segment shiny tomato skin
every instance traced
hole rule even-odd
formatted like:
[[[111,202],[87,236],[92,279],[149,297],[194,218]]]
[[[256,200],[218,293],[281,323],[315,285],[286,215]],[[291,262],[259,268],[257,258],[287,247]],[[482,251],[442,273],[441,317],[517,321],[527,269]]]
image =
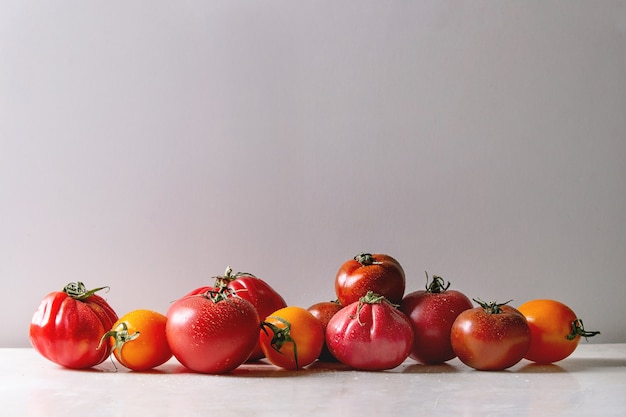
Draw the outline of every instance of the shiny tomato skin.
[[[384,297],[392,303],[399,304],[404,294],[406,283],[404,270],[396,259],[386,254],[373,254],[361,253],[341,265],[336,275],[335,282],[335,290],[339,303],[345,306],[357,301],[371,291]]]
[[[526,317],[531,333],[531,341],[530,346],[525,356],[526,359],[537,363],[546,364],[557,362],[566,358],[572,354],[580,342],[580,334],[572,333],[573,329],[580,322],[572,309],[559,301],[546,299],[539,299],[526,302],[517,308]],[[591,332],[587,337],[593,336],[599,332]]]
[[[332,355],[342,363],[358,370],[364,370],[375,371],[391,369],[397,367],[409,356],[413,343],[413,330],[407,317],[387,301],[375,303],[364,303],[357,301],[343,308],[332,317],[326,328],[326,342]]]
[[[414,333],[414,341],[410,357],[420,363],[427,364],[441,364],[456,357],[451,345],[450,336],[453,323],[460,313],[473,307],[471,300],[461,292],[454,290],[448,290],[438,293],[434,293],[423,290],[419,290],[407,294],[401,302],[400,309],[410,320]]]
[[[325,333],[329,321],[335,314],[343,308],[337,301],[324,301],[311,305],[307,310],[321,322]],[[331,362],[335,362],[337,361],[328,349],[326,342],[324,341],[324,345],[320,354],[319,359],[320,361]]]
[[[237,296],[233,296],[217,301],[203,294],[199,294],[184,297],[174,302],[167,311],[166,335],[167,340],[173,354],[179,362],[192,371],[202,373],[217,374],[230,372],[246,361],[253,349],[258,339],[259,319],[255,308],[251,303]]]
[[[297,370],[307,366],[316,361],[320,355],[324,341],[324,332],[321,322],[306,309],[296,306],[287,306],[272,313],[263,321],[262,328],[259,333],[260,343],[266,358],[273,364],[284,369]],[[276,335],[282,331],[282,339],[287,340],[279,346],[275,344]]]
[[[129,312],[120,317],[107,334],[114,355],[120,364],[129,369],[136,371],[146,371],[162,365],[173,356],[166,337],[166,316],[158,312],[145,309],[138,309]]]
[[[109,346],[99,349],[100,340],[118,318],[116,313],[106,300],[96,294],[91,295],[84,299],[76,299],[64,291],[56,291],[50,293],[44,298],[33,316],[30,324],[29,335],[32,346],[43,356],[56,364],[73,369],[82,369],[92,367],[101,363],[110,355],[111,351]]]
[[[530,329],[524,316],[515,308],[505,305],[501,305],[502,313],[489,313],[482,307],[477,307],[464,311],[458,315],[453,324],[451,331],[451,344],[454,352],[463,363],[477,370],[493,371],[506,369],[518,363],[525,355],[530,345]]]

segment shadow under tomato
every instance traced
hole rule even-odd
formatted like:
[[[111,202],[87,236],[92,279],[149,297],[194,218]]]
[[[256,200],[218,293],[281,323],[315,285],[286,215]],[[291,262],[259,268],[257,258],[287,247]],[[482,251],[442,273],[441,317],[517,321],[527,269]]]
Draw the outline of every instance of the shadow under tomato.
[[[418,374],[416,373],[429,374],[441,374],[456,373],[460,371],[456,367],[446,363],[434,365],[431,365],[415,363],[408,366],[401,371],[403,373],[411,373]]]

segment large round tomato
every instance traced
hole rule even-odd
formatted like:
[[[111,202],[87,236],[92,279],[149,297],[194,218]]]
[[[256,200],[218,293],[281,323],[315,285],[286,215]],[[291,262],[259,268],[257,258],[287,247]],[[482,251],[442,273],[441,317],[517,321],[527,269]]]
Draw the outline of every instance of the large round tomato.
[[[517,309],[504,304],[478,302],[480,306],[461,312],[454,322],[451,331],[451,342],[453,350],[460,360],[467,365],[478,370],[502,370],[517,364],[525,355],[530,344],[530,330],[525,318]]]
[[[186,295],[202,294],[208,291],[226,287],[230,290],[234,291],[238,296],[250,302],[256,309],[260,319],[262,319],[277,310],[287,306],[287,304],[283,297],[265,281],[249,273],[238,272],[233,275],[232,268],[228,266],[224,275],[215,277],[215,284],[212,288],[208,286],[197,288]],[[261,359],[264,355],[258,342],[247,361],[253,361]]]
[[[82,282],[69,283],[62,291],[51,292],[42,301],[31,320],[29,334],[32,346],[43,356],[53,362],[68,368],[80,369],[94,366],[102,362],[110,355],[111,349],[108,345],[101,349],[97,349],[101,339],[119,317],[105,299],[94,293],[107,287],[91,290],[87,290]]]
[[[345,306],[357,301],[371,291],[384,297],[392,303],[399,304],[404,294],[406,284],[404,270],[397,260],[387,254],[376,254],[362,253],[343,263],[337,273],[335,280],[335,290],[339,303]]]
[[[441,277],[433,276],[432,282],[428,285],[428,275],[426,289],[415,291],[406,295],[401,302],[400,310],[406,314],[412,324],[415,337],[410,357],[418,362],[426,364],[439,364],[452,359],[456,356],[451,346],[450,335],[453,322],[462,311],[473,308],[472,303],[469,298],[459,291],[449,289],[450,282],[446,283]]]
[[[136,371],[145,371],[161,365],[171,358],[172,354],[166,338],[166,317],[162,314],[151,310],[139,309],[125,314],[114,324],[111,330],[104,335],[102,340],[103,344],[108,341],[112,348],[114,356],[123,366]]]
[[[230,372],[247,360],[258,339],[259,319],[255,308],[249,301],[237,296],[232,296],[223,290],[183,297],[172,304],[167,312],[166,335],[168,343],[174,356],[186,367],[196,372],[216,374]]]
[[[525,316],[529,325],[531,334],[531,344],[524,358],[539,363],[546,364],[559,361],[571,355],[578,345],[581,336],[586,338],[600,334],[596,331],[586,331],[582,322],[568,306],[558,301],[545,299],[539,299],[526,302],[517,308]]]
[[[380,370],[391,369],[400,365],[409,355],[413,342],[413,330],[407,317],[383,297],[372,292],[368,292],[365,296],[336,313],[330,320],[326,329],[326,342],[332,355],[344,364],[356,369],[367,370]]]
[[[325,333],[327,325],[331,318],[344,307],[337,301],[324,301],[311,305],[307,310],[321,322]],[[335,362],[336,360],[329,351],[325,341],[324,340],[324,345],[319,357],[319,361],[328,361]]]
[[[296,370],[304,367],[314,362],[320,355],[324,341],[324,332],[321,322],[306,309],[295,306],[288,306],[272,313],[263,321],[260,333],[260,341],[261,347],[267,359],[273,364],[285,369]]]

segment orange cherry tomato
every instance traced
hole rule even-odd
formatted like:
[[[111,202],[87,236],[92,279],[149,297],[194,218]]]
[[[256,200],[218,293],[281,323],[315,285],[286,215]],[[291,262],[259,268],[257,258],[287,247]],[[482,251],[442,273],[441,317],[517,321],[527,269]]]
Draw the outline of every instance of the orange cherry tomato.
[[[294,306],[288,306],[274,312],[263,321],[259,341],[264,354],[271,363],[284,369],[297,370],[314,362],[320,355],[325,339],[324,331],[322,323],[306,309]]]
[[[529,349],[524,357],[528,360],[539,363],[547,364],[559,361],[571,355],[578,345],[581,336],[586,338],[599,334],[599,332],[590,332],[585,330],[582,322],[568,306],[558,301],[546,299],[539,299],[526,302],[517,308],[525,316],[531,330],[531,341]]]
[[[163,364],[173,356],[167,341],[165,331],[167,318],[162,314],[151,310],[139,309],[130,312],[119,318],[110,331],[104,335],[102,341],[108,338],[114,355],[119,362],[125,367],[135,371],[146,371]]]

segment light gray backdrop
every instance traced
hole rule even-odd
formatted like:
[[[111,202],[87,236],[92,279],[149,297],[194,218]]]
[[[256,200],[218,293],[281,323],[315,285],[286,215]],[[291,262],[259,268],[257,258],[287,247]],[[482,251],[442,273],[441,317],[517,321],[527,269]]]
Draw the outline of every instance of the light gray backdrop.
[[[589,328],[603,331],[595,342],[626,342],[624,293],[626,285],[626,1],[187,1],[42,1],[0,0],[0,267],[3,319],[0,346],[28,346],[28,321],[44,295],[78,279],[91,287],[109,285],[105,296],[120,314],[139,307],[166,311],[170,302],[189,290],[208,283],[228,266],[257,274],[272,284],[291,304],[303,306],[334,298],[333,279],[340,264],[363,250],[394,255],[406,268],[409,291],[424,287],[424,271],[441,275],[470,296],[519,304],[533,298],[555,298],[570,304]]]

